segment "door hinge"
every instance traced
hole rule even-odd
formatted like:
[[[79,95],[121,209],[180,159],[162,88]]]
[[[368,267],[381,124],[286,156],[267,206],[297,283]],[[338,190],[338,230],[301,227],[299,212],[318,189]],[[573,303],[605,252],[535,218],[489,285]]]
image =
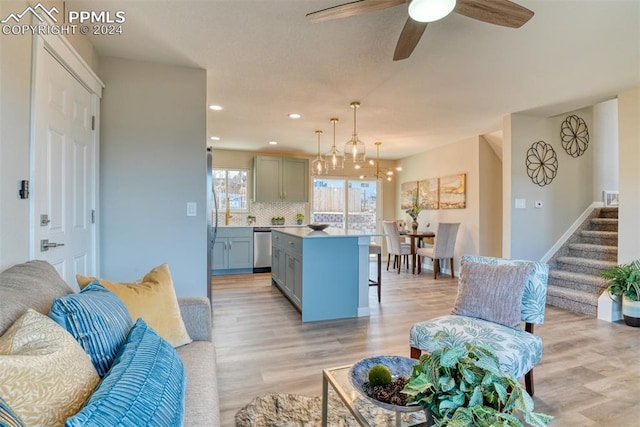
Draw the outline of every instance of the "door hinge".
[[[92,209],[91,212],[91,223],[94,224],[95,224],[96,220],[96,213],[95,209]]]
[[[92,116],[91,123],[91,130],[95,130],[95,116]]]

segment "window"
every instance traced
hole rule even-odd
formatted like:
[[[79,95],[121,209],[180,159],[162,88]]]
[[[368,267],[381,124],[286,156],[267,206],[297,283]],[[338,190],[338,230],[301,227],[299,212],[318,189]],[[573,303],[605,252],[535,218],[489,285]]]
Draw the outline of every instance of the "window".
[[[313,193],[312,216],[314,222],[328,223],[334,227],[373,233],[377,232],[378,188],[378,182],[374,180],[355,180],[343,179],[315,178],[313,184]]]
[[[213,169],[213,178],[214,194],[217,200],[219,210],[226,210],[228,202],[229,210],[238,211],[248,211],[247,188],[247,182],[248,170],[218,169]]]

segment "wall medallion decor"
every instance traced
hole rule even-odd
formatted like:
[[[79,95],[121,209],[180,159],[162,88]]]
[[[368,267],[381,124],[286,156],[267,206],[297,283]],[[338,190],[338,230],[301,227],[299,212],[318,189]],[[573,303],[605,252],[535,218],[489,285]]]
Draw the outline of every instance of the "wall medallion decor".
[[[589,142],[589,135],[587,125],[583,119],[575,115],[569,115],[563,122],[561,126],[561,140],[563,149],[571,156],[575,158],[581,156],[587,150]]]
[[[532,144],[532,145],[527,152],[526,161],[527,175],[531,178],[532,182],[542,187],[543,186],[550,184],[557,174],[558,166],[558,161],[556,153],[552,146],[543,141],[539,141]]]

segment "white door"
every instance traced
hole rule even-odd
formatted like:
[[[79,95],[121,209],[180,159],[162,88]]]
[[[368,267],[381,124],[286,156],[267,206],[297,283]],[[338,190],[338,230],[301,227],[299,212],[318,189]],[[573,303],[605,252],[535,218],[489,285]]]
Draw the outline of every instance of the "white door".
[[[35,72],[33,113],[32,202],[32,258],[45,260],[51,263],[70,286],[77,289],[75,275],[79,273],[85,275],[94,275],[96,266],[96,231],[95,220],[96,194],[96,137],[92,128],[97,107],[96,98],[41,44],[37,49]]]

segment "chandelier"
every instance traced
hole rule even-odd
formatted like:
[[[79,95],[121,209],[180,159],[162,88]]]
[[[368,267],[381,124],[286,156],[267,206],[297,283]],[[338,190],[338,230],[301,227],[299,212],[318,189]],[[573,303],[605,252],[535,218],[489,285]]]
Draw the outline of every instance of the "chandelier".
[[[314,176],[318,176],[323,174],[327,172],[327,163],[325,159],[321,156],[320,151],[320,137],[323,133],[323,130],[316,130],[315,132],[317,136],[317,155],[316,159],[312,163],[312,169],[311,174]]]
[[[338,168],[344,168],[344,160],[341,156],[336,146],[336,123],[340,120],[337,118],[331,118],[330,121],[333,125],[333,144],[329,152],[325,156],[332,170],[336,170]]]
[[[363,170],[364,169],[373,169],[372,176],[376,179],[391,181],[395,171],[400,171],[403,169],[401,167],[389,168],[384,168],[380,167],[379,156],[379,149],[382,142],[377,141],[373,144],[376,146],[376,161],[370,160],[369,159],[368,166],[364,166],[356,165],[355,168]],[[363,174],[364,175],[360,175],[360,180],[365,178],[368,176]]]
[[[345,143],[344,150],[344,157],[345,161],[351,161],[356,164],[365,162],[366,158],[365,148],[365,144],[359,140],[357,133],[356,111],[360,104],[359,102],[355,101],[350,103],[350,105],[354,112],[354,124],[352,137],[349,141]]]

